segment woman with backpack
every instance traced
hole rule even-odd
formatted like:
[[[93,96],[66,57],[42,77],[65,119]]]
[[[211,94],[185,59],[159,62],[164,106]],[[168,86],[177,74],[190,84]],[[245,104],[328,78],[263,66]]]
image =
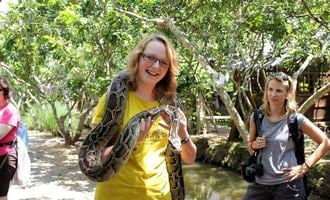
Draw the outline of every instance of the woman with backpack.
[[[292,131],[289,131],[288,119],[295,111],[297,106],[295,98],[295,94],[291,77],[281,71],[268,76],[265,86],[263,101],[261,108],[263,116],[258,134],[262,136],[256,137],[256,124],[251,114],[250,121],[249,148],[254,151],[260,151],[262,159],[261,163],[263,166],[263,176],[255,176],[255,181],[249,186],[245,195],[244,200],[262,200],[266,199],[273,200],[279,200],[306,199],[306,193],[303,178],[310,168],[324,156],[328,148],[328,140],[326,135],[315,125],[301,113],[296,113],[296,122],[298,126],[298,130],[309,137],[318,144],[317,149],[300,164],[298,164],[298,160],[296,156],[296,149],[295,142],[292,136]]]
[[[17,153],[14,147],[14,142],[16,141],[18,126],[20,118],[19,116],[19,112],[15,106],[10,99],[10,87],[8,81],[4,78],[0,76],[0,200],[7,200],[7,195],[9,188],[11,180],[16,170],[17,164]]]

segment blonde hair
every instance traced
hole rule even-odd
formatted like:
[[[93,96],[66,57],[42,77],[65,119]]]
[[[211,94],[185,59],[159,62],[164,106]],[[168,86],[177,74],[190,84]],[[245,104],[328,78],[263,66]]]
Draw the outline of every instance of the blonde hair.
[[[140,58],[143,53],[145,48],[149,42],[154,41],[158,41],[162,42],[165,46],[168,59],[169,63],[169,68],[164,78],[160,81],[159,81],[154,89],[154,93],[159,100],[163,98],[170,100],[174,99],[176,96],[177,83],[176,78],[179,74],[177,55],[173,46],[169,40],[163,35],[154,33],[147,36],[138,43],[128,56],[128,64],[127,66],[130,79],[130,89],[136,90],[136,75],[138,71],[138,63]]]
[[[291,77],[286,74],[282,72],[277,72],[275,73],[271,73],[267,78],[265,85],[265,89],[263,97],[263,104],[261,107],[264,112],[268,115],[270,114],[270,107],[268,99],[268,89],[269,83],[271,80],[275,80],[280,82],[284,84],[285,85],[288,92],[288,97],[285,101],[284,110],[286,115],[288,115],[293,112],[296,111],[297,107],[297,103],[295,99],[295,92],[293,88],[293,82]]]

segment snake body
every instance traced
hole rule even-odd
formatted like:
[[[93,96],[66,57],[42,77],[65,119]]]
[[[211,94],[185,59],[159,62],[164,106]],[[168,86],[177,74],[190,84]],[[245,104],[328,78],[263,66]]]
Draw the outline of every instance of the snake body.
[[[144,111],[131,118],[122,131],[118,135],[119,127],[123,120],[128,92],[128,83],[129,77],[127,72],[123,71],[116,76],[111,83],[107,93],[107,101],[105,114],[102,120],[86,137],[82,144],[78,155],[79,165],[81,170],[87,177],[93,181],[99,182],[106,181],[119,172],[121,168],[125,165],[135,146],[138,137],[140,133],[140,120],[149,116],[154,120],[162,113],[168,116],[171,120],[169,142],[165,152],[166,167],[168,172],[171,191],[172,199],[177,200],[183,200],[185,195],[182,169],[180,151],[180,139],[178,133],[179,122],[175,115],[176,107],[167,105],[161,105],[155,108]],[[109,145],[113,145],[111,153],[107,158],[102,161],[101,156],[104,148]]]

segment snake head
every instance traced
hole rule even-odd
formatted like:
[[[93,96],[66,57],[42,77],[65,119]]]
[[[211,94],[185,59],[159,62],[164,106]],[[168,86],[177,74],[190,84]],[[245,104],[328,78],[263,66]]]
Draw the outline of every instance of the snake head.
[[[170,105],[161,105],[157,108],[159,108],[160,112],[168,116],[172,122],[175,119],[177,119],[177,115],[176,112],[178,108]]]
[[[171,149],[176,152],[180,152],[181,150],[181,142],[180,138],[178,134],[179,131],[180,121],[178,118],[177,113],[178,108],[173,106],[167,105],[161,105],[160,107],[159,105],[160,112],[168,116],[170,120],[169,140],[169,141],[171,144]]]
[[[169,142],[173,145],[172,150],[175,152],[181,152],[181,140],[178,134],[179,130],[180,120],[178,119],[174,119],[171,123],[170,129],[169,132]]]

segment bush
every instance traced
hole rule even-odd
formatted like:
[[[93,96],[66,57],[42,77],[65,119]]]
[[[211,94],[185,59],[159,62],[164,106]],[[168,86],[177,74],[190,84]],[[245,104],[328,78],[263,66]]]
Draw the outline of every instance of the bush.
[[[23,114],[22,117],[23,122],[31,129],[48,132],[50,132],[52,136],[58,136],[60,135],[60,131],[57,123],[52,109],[50,105],[48,104],[44,104],[42,105],[32,105],[29,111]],[[67,110],[66,106],[63,104],[57,102],[55,104],[58,116],[62,116],[66,114]],[[73,127],[74,131],[78,124],[78,118],[75,114],[72,118],[72,129]],[[69,120],[67,119],[66,118],[65,125],[67,127]]]

